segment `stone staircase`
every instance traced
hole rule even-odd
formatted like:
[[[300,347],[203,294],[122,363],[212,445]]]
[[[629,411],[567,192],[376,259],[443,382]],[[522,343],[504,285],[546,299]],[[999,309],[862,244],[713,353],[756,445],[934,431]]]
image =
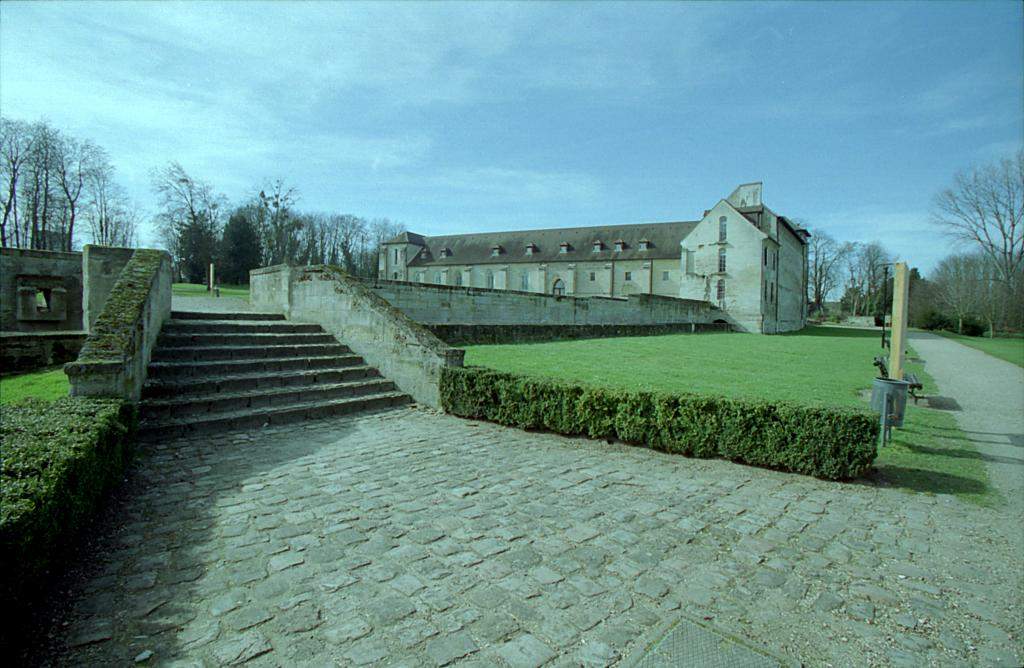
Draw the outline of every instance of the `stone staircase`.
[[[142,393],[139,433],[142,438],[167,437],[247,429],[382,408],[409,403],[412,399],[318,325],[287,322],[282,315],[239,312],[223,313],[175,311],[163,326],[148,369],[148,377]]]

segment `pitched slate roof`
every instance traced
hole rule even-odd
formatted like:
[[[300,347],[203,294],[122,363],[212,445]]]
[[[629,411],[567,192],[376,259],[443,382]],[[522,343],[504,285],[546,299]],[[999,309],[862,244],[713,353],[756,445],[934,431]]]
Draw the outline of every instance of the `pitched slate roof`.
[[[533,230],[425,237],[421,237],[425,250],[409,263],[410,266],[424,266],[482,264],[504,264],[522,262],[549,262],[558,261],[573,262],[649,259],[680,259],[680,241],[697,225],[699,221],[638,224]],[[620,239],[626,243],[622,251],[615,252],[615,242]],[[595,241],[602,241],[602,250],[596,253],[593,249]],[[562,243],[569,243],[566,254],[560,252]],[[533,243],[535,247],[532,254],[527,255],[526,248]],[[641,240],[647,240],[647,250],[640,250]],[[496,257],[492,253],[496,246],[501,249]],[[442,254],[442,249],[448,249],[449,253]]]

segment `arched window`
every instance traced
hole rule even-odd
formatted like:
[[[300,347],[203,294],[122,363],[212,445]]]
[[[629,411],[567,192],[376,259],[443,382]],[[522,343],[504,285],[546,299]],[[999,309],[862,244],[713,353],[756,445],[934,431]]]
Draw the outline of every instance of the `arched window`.
[[[719,242],[725,242],[727,238],[727,219],[724,215],[719,218]]]
[[[564,283],[561,278],[556,278],[552,286],[552,294],[556,296],[563,296],[565,293],[565,287]]]
[[[720,278],[717,282],[717,300],[720,305],[724,303],[725,299],[725,280]]]

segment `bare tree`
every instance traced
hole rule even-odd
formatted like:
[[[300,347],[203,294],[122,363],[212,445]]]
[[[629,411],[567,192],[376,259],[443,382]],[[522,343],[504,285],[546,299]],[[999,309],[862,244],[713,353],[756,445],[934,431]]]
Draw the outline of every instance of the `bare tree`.
[[[304,222],[296,215],[294,208],[298,198],[297,190],[284,184],[283,180],[279,179],[257,193],[256,201],[259,218],[258,223],[261,233],[261,237],[265,245],[264,256],[269,265],[291,262],[296,260],[302,246],[300,235]]]
[[[933,221],[954,237],[975,246],[991,261],[1001,287],[1003,310],[1008,313],[1017,291],[1022,290],[1021,277],[1024,267],[1024,150],[1020,150],[1013,158],[1007,158],[996,163],[957,174],[952,187],[941,192],[935,199]]]
[[[90,173],[99,167],[99,163],[106,160],[102,150],[88,140],[80,141],[72,137],[62,136],[59,140],[59,144],[55,153],[54,162],[58,184],[66,206],[67,218],[65,234],[65,246],[62,250],[71,251],[77,215],[79,208],[79,201]]]
[[[839,287],[841,279],[841,270],[846,258],[853,250],[852,243],[840,244],[830,235],[824,231],[814,230],[810,238],[808,253],[808,285],[811,291],[810,300],[816,310],[821,310],[826,299]]]
[[[18,188],[24,165],[31,149],[31,134],[29,125],[21,121],[0,118],[0,176],[2,176],[2,198],[3,218],[0,224],[0,246],[5,247],[9,245],[21,246],[20,230],[18,228]]]
[[[114,179],[114,167],[103,159],[96,164],[89,174],[86,185],[88,196],[84,213],[92,242],[101,245],[132,247],[135,243],[140,215],[136,206],[130,203],[123,189]]]
[[[184,274],[189,280],[200,281],[215,255],[220,234],[220,224],[226,202],[224,196],[214,192],[210,185],[189,175],[179,163],[171,162],[151,174],[153,191],[158,195],[161,209],[157,216],[160,231],[173,258],[179,274]]]
[[[964,319],[981,311],[986,291],[983,285],[985,259],[977,255],[952,255],[942,260],[935,269],[932,281],[934,293],[941,306],[950,312],[957,320],[957,332],[962,334]]]

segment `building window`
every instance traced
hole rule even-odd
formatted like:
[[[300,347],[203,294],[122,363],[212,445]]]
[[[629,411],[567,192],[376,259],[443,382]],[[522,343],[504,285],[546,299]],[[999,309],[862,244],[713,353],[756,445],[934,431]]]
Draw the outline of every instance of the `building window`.
[[[463,284],[463,277],[461,272],[457,272],[455,276],[455,285],[458,286],[462,286]]]
[[[503,248],[499,245],[497,245],[492,247],[492,252],[491,253],[492,257],[494,257],[499,256],[502,252]]]
[[[616,240],[614,243],[614,248],[615,252],[620,252],[624,250],[625,246],[625,244],[623,240]]]
[[[772,283],[770,289],[770,302],[773,303],[775,302],[775,296],[774,283]]]
[[[629,281],[632,279],[631,272],[627,270],[624,274],[624,279],[625,281]]]
[[[725,280],[720,278],[717,282],[717,300],[720,305],[724,303],[725,297]]]
[[[769,299],[769,289],[768,285],[769,285],[768,281],[765,281],[764,286],[764,299],[767,303]]]
[[[493,272],[487,272],[487,287],[491,289],[495,288],[495,278]]]
[[[531,243],[526,246],[525,251],[526,256],[532,256],[537,249],[537,245]]]
[[[719,242],[725,242],[727,238],[727,219],[724,215],[719,218]]]
[[[563,296],[565,293],[565,288],[564,283],[561,278],[556,278],[552,286],[552,294],[556,296]]]
[[[695,273],[694,264],[694,251],[684,250],[685,258],[684,257],[685,270],[686,275],[692,275]]]
[[[669,271],[663,271],[662,274],[662,281],[668,281],[669,279]]]
[[[763,247],[763,263],[766,268],[768,264],[768,258],[767,247]]]
[[[641,239],[639,243],[639,250],[644,251],[645,251],[649,250],[650,242],[646,239]]]
[[[436,272],[434,276],[434,283],[438,285],[442,284],[442,275],[440,272]]]
[[[394,260],[393,261],[396,265],[398,262],[399,251],[396,247],[393,251]]]
[[[589,281],[593,283],[596,279],[596,273],[594,272],[589,272]]]
[[[521,287],[522,291],[529,291],[529,274],[525,273],[521,276]]]
[[[719,273],[726,273],[726,250],[720,247],[718,255],[718,269]]]
[[[393,272],[393,280],[398,280],[398,272]]]
[[[420,271],[417,275],[417,281],[422,283],[425,282],[425,273]]]
[[[593,252],[598,253],[596,252],[600,252],[603,248],[603,243],[600,241],[594,241],[593,246]]]
[[[560,254],[567,254],[570,248],[570,244],[567,242],[562,242],[560,245]]]

